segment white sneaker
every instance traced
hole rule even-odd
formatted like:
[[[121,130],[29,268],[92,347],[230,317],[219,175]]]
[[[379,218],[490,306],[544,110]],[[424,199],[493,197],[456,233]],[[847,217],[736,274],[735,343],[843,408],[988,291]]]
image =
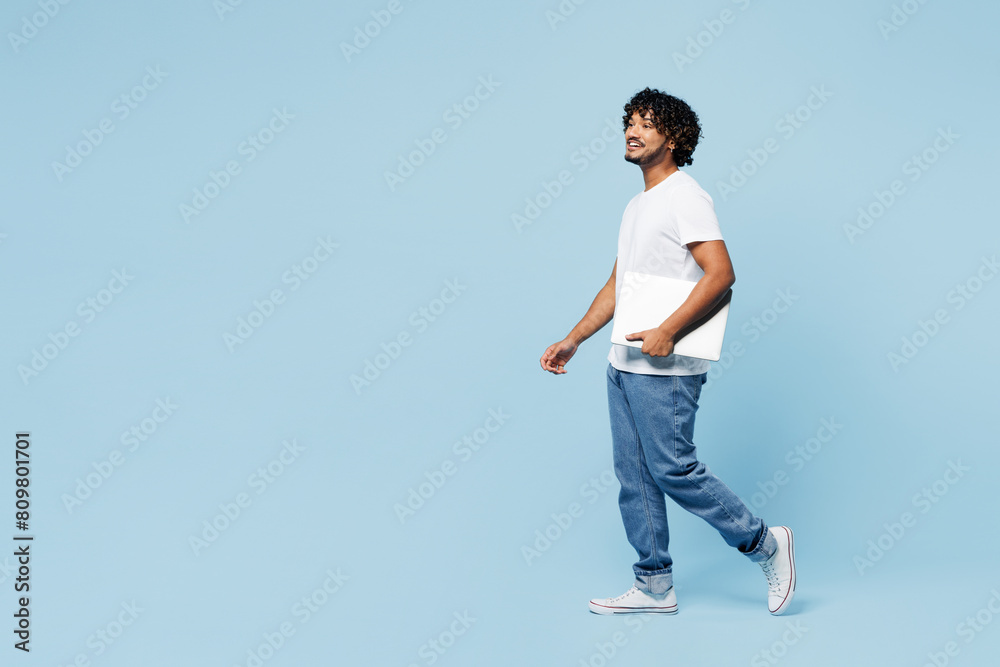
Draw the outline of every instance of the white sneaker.
[[[652,595],[642,592],[634,586],[625,593],[616,597],[590,600],[589,607],[591,612],[604,615],[627,613],[658,613],[675,614],[678,609],[673,586],[666,593],[659,595]]]
[[[769,527],[769,532],[777,539],[778,547],[772,557],[759,563],[768,581],[768,606],[771,613],[777,615],[784,613],[793,597],[796,581],[793,534],[791,529],[785,526]]]

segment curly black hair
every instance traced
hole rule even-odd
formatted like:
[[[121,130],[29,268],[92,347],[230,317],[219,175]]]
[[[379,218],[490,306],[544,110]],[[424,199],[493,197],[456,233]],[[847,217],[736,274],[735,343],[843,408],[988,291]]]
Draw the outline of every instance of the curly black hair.
[[[682,100],[659,90],[647,87],[637,93],[624,105],[623,127],[626,132],[633,113],[637,112],[643,117],[648,112],[652,112],[652,122],[658,131],[674,141],[673,158],[677,166],[681,167],[693,163],[692,155],[702,134],[698,116],[688,104]]]

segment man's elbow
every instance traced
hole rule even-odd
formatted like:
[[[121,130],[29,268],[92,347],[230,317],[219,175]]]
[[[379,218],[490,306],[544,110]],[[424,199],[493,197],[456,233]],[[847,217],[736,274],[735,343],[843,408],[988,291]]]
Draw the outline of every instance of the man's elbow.
[[[709,272],[712,274],[712,278],[716,283],[721,285],[725,289],[730,289],[736,280],[734,271],[730,268],[722,268]]]

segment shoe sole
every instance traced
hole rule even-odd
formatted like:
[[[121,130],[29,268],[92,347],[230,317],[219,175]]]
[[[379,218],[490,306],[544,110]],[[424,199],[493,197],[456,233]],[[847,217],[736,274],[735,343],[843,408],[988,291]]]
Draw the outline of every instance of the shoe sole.
[[[589,604],[589,609],[592,613],[604,615],[640,613],[676,614],[678,610],[677,604],[665,607],[616,607],[601,605],[592,601]]]
[[[789,563],[790,567],[790,577],[789,590],[785,598],[779,606],[774,610],[770,612],[774,615],[779,615],[785,612],[794,595],[796,583],[796,575],[794,553],[794,540],[793,531],[785,526],[781,526],[788,534]]]

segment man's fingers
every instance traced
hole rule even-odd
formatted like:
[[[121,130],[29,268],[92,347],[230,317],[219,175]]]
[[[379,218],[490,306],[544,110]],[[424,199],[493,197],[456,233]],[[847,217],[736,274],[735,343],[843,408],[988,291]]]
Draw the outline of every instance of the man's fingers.
[[[566,372],[564,368],[565,366],[565,362],[554,361],[547,359],[543,361],[542,366],[543,369],[557,374]]]
[[[555,344],[547,349],[540,359],[541,367],[545,370],[557,374],[562,374],[566,372],[565,365],[569,359],[563,357],[569,351]]]

